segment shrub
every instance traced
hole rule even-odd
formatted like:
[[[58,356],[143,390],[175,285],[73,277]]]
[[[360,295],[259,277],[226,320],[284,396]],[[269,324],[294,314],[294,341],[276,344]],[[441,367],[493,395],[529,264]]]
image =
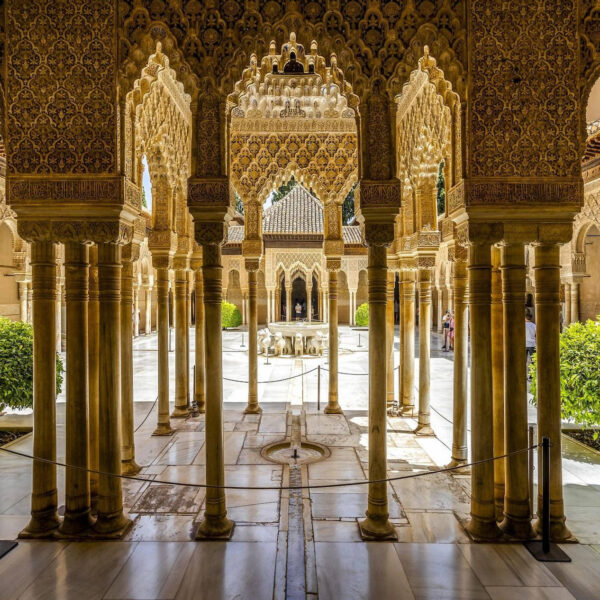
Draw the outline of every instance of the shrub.
[[[585,323],[574,323],[564,330],[560,337],[560,382],[562,415],[563,419],[576,422],[586,428],[600,425],[600,321],[593,321],[589,320]],[[537,380],[536,356],[534,355],[530,370],[532,378],[531,391],[536,401]],[[598,439],[597,431],[593,438]]]
[[[222,328],[228,328],[237,327],[242,324],[242,319],[239,309],[233,304],[222,300]]]
[[[8,407],[15,409],[31,408],[33,404],[33,330],[31,325],[20,321],[13,321],[0,316],[0,411]],[[63,364],[57,354],[56,359],[56,394],[60,393],[63,380]]]
[[[368,303],[363,303],[357,308],[355,315],[355,322],[357,326],[369,326],[369,308]]]

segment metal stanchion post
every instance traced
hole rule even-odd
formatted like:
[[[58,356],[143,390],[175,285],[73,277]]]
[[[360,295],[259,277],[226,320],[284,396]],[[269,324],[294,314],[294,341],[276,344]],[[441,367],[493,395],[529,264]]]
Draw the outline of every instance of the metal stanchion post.
[[[317,409],[319,413],[320,411],[320,403],[321,383],[321,367],[322,366],[318,365],[317,372],[318,372],[317,393]]]
[[[200,413],[197,405],[195,392],[196,390],[195,367],[193,364],[193,395],[191,404],[190,409],[190,417],[199,417]]]
[[[266,352],[267,358],[264,364],[266,365],[270,365],[269,360],[269,350],[270,350],[267,346]]]
[[[241,338],[241,342],[240,347],[244,348],[245,347],[244,340],[244,334],[242,331]]]
[[[359,331],[359,342],[357,347],[362,347],[361,340],[361,335]]]
[[[569,556],[556,544],[550,542],[550,439],[547,437],[542,437],[542,508],[542,541],[537,540],[525,542],[525,546],[535,559],[541,562],[571,562]]]

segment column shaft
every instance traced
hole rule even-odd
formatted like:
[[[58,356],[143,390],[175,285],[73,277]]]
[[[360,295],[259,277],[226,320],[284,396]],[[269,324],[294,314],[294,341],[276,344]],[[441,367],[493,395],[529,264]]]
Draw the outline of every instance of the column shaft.
[[[122,260],[121,283],[121,390],[122,442],[121,469],[124,474],[135,474],[140,471],[140,467],[135,460],[133,378],[133,355],[132,342],[133,334],[132,311],[134,307],[133,300],[133,263],[130,256]],[[132,252],[128,248],[127,252]]]
[[[121,285],[121,247],[115,244],[99,243],[98,248],[99,305],[100,322],[99,337],[99,470],[108,473],[121,474],[121,339],[120,299]],[[100,475],[97,507],[98,517],[94,527],[99,535],[109,537],[120,537],[132,522],[123,515],[122,487],[120,478],[107,475]]]
[[[188,376],[186,372],[186,355],[187,351],[186,340],[186,331],[187,327],[186,314],[186,288],[187,274],[185,269],[179,268],[175,270],[175,290],[174,294],[175,308],[175,407],[170,417],[177,418],[184,418],[189,415],[188,400],[187,392],[189,387]]]
[[[394,403],[394,301],[395,273],[389,269],[387,276],[387,293],[386,316],[386,353],[387,375],[386,393],[387,395],[387,405],[388,409],[392,408]]]
[[[405,336],[406,329],[404,323],[404,312],[405,308],[404,297],[404,271],[400,271],[398,275],[399,277],[399,354],[398,377],[398,399],[399,409],[403,410],[404,384],[403,359],[404,352]]]
[[[134,337],[139,337],[139,286],[138,284],[134,284],[133,309],[134,313],[133,318],[133,333]]]
[[[28,284],[25,280],[19,283],[19,290],[20,312],[20,320],[27,323],[27,292]]]
[[[561,408],[560,389],[559,320],[560,304],[559,300],[560,272],[559,245],[541,244],[535,247],[535,291],[537,330],[537,386],[538,408],[538,442],[541,443],[543,437],[549,437],[551,442],[550,457],[550,529],[551,539],[557,542],[571,538],[571,533],[565,524],[562,479],[561,442]],[[541,533],[542,513],[542,470],[538,468],[538,520],[536,524],[536,530]]]
[[[168,305],[169,269],[165,266],[156,267],[157,280],[156,284],[157,288],[157,301],[158,317],[157,322],[158,344],[158,413],[157,426],[152,435],[171,435],[174,433],[170,425],[169,408],[169,320]]]
[[[580,318],[579,313],[579,282],[573,282],[569,285],[571,285],[571,323],[578,322]]]
[[[32,287],[33,291],[33,408],[33,456],[52,461],[56,461],[56,362],[55,339],[56,267],[56,244],[49,242],[32,242],[31,247]],[[57,475],[55,465],[32,460],[32,477],[31,520],[18,537],[42,537],[50,534],[60,525],[57,509]]]
[[[491,333],[492,347],[492,374],[493,396],[493,447],[495,456],[505,455],[504,434],[504,320],[502,298],[502,280],[500,268],[500,251],[499,247],[492,247],[491,313],[492,327]],[[504,514],[505,476],[505,460],[495,460],[494,465],[494,493],[496,521],[502,521]]]
[[[419,294],[419,403],[418,424],[415,432],[420,435],[433,435],[430,418],[430,340],[431,318],[431,270],[426,268],[421,268],[418,272]]]
[[[292,314],[293,306],[292,308],[291,289],[291,283],[289,284],[286,283],[285,289],[286,293],[286,321],[289,322],[292,320]]]
[[[98,269],[97,259],[98,253],[97,245],[92,245],[89,250],[90,267],[89,272],[88,332],[88,340],[89,406],[89,459],[90,469],[98,470],[99,464],[99,342],[99,325],[100,321],[99,304]],[[96,505],[98,492],[98,481],[99,477],[97,473],[90,473],[90,490],[92,507]]]
[[[471,360],[471,423],[472,457],[473,461],[487,460],[493,458],[493,413],[491,355],[491,252],[489,243],[472,243],[469,250],[469,287],[471,344],[473,349]],[[468,526],[470,532],[477,539],[495,539],[499,533],[495,518],[494,493],[494,469],[493,462],[486,462],[472,467],[471,484],[471,520]]]
[[[412,416],[414,412],[414,356],[415,334],[415,275],[413,271],[404,271],[403,294],[403,338],[402,359],[401,361],[403,374],[402,395],[402,413],[408,416]]]
[[[205,430],[206,464],[206,484],[214,486],[221,486],[225,485],[224,466],[222,363],[221,304],[222,296],[222,275],[221,246],[214,244],[204,244],[203,249],[203,270],[205,315],[205,353],[206,369],[210,376],[206,380],[206,407]],[[225,489],[207,488],[206,495],[204,518],[199,527],[197,537],[202,538],[230,538],[235,524],[227,518]]]
[[[248,334],[249,377],[248,392],[248,402],[244,413],[253,414],[260,413],[261,409],[258,403],[258,393],[257,374],[258,366],[257,335],[258,329],[257,306],[257,296],[258,290],[257,269],[250,269],[247,271],[248,281],[248,299],[249,311]]]
[[[455,342],[454,346],[453,401],[453,437],[451,466],[465,464],[468,459],[467,430],[468,366],[468,324],[467,317],[468,307],[466,299],[467,277],[466,261],[456,261],[454,267],[455,310],[454,327]]]
[[[152,287],[148,286],[145,293],[145,329],[144,327],[145,334],[150,334],[152,329]]]
[[[61,302],[62,294],[62,289],[63,285],[60,283],[58,283],[57,288],[57,301],[55,304],[56,340],[56,352],[62,352],[62,300]]]
[[[368,250],[369,314],[369,477],[371,481],[387,478],[387,430],[386,385],[387,372],[386,363],[386,339],[387,271],[387,249],[382,246],[370,246]],[[369,483],[368,504],[365,520],[358,522],[363,539],[398,539],[395,530],[389,519],[387,491],[388,483]]]
[[[306,317],[308,322],[312,322],[312,287],[308,286],[307,285],[306,292],[307,297],[306,302]]]
[[[328,403],[324,410],[325,414],[341,414],[342,410],[339,404],[338,397],[338,274],[336,269],[328,269],[329,283],[329,348],[328,352],[329,368],[329,384]]]
[[[501,261],[503,305],[504,355],[511,358],[504,362],[504,420],[505,452],[509,453],[526,448],[528,444],[527,417],[527,383],[526,376],[525,315],[526,272],[523,243],[511,243],[501,246]],[[525,452],[505,458],[505,489],[504,518],[501,527],[504,532],[520,539],[529,539],[533,534],[530,509],[528,475],[528,458]]]
[[[565,300],[565,306],[564,325],[565,327],[572,323],[571,310],[571,286],[569,282],[564,284]]]
[[[205,377],[206,373],[205,368],[205,325],[203,279],[201,267],[195,270],[195,287],[196,291],[195,298],[195,312],[196,316],[195,329],[195,401],[199,412],[205,413]]]

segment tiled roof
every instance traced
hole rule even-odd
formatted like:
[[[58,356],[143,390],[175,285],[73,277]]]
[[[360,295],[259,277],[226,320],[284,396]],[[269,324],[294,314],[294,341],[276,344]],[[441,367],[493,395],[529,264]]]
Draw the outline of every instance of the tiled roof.
[[[359,226],[343,226],[343,240],[345,244],[362,244],[363,243],[361,234]]]
[[[244,226],[234,225],[236,226],[228,226],[228,236],[227,243],[232,244],[241,244],[244,238]]]
[[[300,185],[296,185],[287,195],[266,210],[263,217],[263,233],[268,234],[323,234],[323,209],[319,201]]]

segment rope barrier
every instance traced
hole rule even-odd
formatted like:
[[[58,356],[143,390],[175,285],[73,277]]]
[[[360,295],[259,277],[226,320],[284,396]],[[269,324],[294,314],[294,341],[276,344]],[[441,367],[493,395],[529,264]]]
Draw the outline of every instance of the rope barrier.
[[[273,383],[286,381],[300,377],[311,373],[317,370],[318,366],[312,369],[303,373],[301,373],[284,378],[271,380],[259,381],[256,383],[261,384]],[[223,377],[223,380],[226,381],[245,384],[247,384],[250,382],[243,380],[239,380]]]
[[[132,475],[117,474],[64,463],[34,456],[7,448],[0,447],[0,451],[24,458],[48,464],[109,477],[113,477],[141,482],[206,489],[283,491],[294,490],[303,490],[345,487],[371,484],[386,483],[425,476],[435,474],[444,473],[467,468],[502,459],[538,448],[542,444],[536,444],[525,448],[507,453],[503,455],[471,462],[471,463],[429,471],[424,471],[407,475],[371,480],[365,480],[339,483],[291,486],[251,486],[217,485],[193,483],[185,483],[167,480],[149,479]]]
[[[142,421],[134,431],[135,434],[144,424],[154,409],[158,401],[158,396],[157,396],[150,409]]]

